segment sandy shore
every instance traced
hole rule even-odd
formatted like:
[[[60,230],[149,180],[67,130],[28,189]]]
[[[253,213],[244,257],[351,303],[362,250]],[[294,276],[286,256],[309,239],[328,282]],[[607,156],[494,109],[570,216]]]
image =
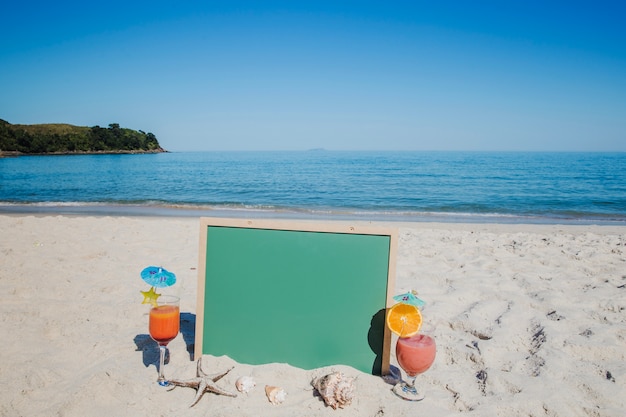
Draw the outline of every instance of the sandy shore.
[[[218,385],[233,392],[236,378],[251,374],[258,384],[255,390],[235,398],[206,394],[194,408],[188,408],[196,392],[186,387],[168,391],[156,385],[157,348],[147,334],[147,309],[139,291],[147,289],[138,274],[147,265],[161,265],[176,273],[180,281],[174,286],[181,297],[182,334],[170,344],[171,356],[166,368],[167,376],[187,379],[195,375],[195,364],[189,352],[195,315],[199,222],[197,218],[185,218],[0,215],[0,332],[3,336],[0,355],[0,416],[297,416],[445,416],[469,413],[484,416],[623,416],[626,402],[626,227],[594,226],[450,224],[399,224],[400,238],[397,263],[396,294],[415,288],[428,303],[423,315],[435,328],[438,351],[435,365],[418,379],[427,392],[426,400],[415,404],[396,399],[385,380],[341,365],[308,371],[281,364],[254,366],[236,363],[227,357],[203,357],[204,368],[209,374],[235,367]],[[332,369],[356,378],[357,397],[345,410],[331,410],[313,395],[309,380]],[[265,384],[284,386],[288,397],[282,405],[271,405],[262,390]]]

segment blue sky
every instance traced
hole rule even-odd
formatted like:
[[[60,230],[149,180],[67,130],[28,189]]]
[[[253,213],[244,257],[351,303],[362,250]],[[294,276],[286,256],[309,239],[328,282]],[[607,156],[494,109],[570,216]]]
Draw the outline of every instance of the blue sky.
[[[0,33],[0,118],[15,124],[64,123],[86,126],[117,124],[154,133],[163,147],[171,151],[227,150],[304,150],[314,148],[345,150],[495,150],[626,151],[626,1],[460,1],[366,2],[182,1],[34,2],[26,0],[3,5]]]

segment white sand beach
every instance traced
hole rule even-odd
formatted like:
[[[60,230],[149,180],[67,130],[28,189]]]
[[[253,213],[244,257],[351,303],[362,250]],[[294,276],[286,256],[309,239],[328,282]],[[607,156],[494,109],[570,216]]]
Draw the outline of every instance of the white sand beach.
[[[169,377],[188,379],[195,376],[196,364],[189,351],[196,308],[199,218],[0,215],[0,383],[0,416],[330,416],[444,416],[468,414],[482,416],[623,416],[626,402],[626,226],[592,226],[401,223],[397,263],[396,294],[415,289],[427,303],[423,319],[434,326],[438,350],[434,365],[417,380],[426,391],[426,399],[416,403],[399,400],[384,379],[338,364],[324,369],[304,370],[284,364],[242,365],[227,357],[203,356],[204,371],[214,373],[235,367],[216,385],[236,393],[234,383],[239,376],[252,375],[258,383],[254,391],[233,398],[206,393],[193,408],[194,389],[180,387],[170,391],[156,384],[158,355],[156,344],[148,337],[148,309],[139,292],[148,289],[138,275],[146,265],[162,265],[179,276],[175,291],[181,297],[182,333],[170,345],[170,359],[164,370]],[[334,411],[313,394],[310,379],[336,369],[355,379],[356,395],[351,405]],[[266,385],[284,386],[287,401],[277,406],[269,403],[262,388]]]

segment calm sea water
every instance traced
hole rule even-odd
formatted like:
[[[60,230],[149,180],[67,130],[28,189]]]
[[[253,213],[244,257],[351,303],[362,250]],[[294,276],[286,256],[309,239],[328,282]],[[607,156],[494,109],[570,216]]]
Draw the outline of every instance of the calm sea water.
[[[369,152],[308,151],[304,152],[212,152],[127,155],[30,156],[0,159],[0,212],[47,212],[72,213],[204,215],[295,216],[325,216],[369,219],[478,221],[626,223],[626,153]]]

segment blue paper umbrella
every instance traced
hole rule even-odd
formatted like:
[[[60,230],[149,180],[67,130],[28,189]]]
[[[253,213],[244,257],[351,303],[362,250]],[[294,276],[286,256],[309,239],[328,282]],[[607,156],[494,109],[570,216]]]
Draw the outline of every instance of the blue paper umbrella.
[[[176,277],[174,273],[168,271],[161,267],[154,266],[150,266],[141,271],[141,277],[145,282],[151,286],[156,287],[168,287],[174,285],[176,281]]]
[[[394,300],[399,302],[413,305],[419,308],[423,308],[426,303],[424,301],[417,297],[417,293],[415,291],[411,291],[411,292],[394,296]]]

